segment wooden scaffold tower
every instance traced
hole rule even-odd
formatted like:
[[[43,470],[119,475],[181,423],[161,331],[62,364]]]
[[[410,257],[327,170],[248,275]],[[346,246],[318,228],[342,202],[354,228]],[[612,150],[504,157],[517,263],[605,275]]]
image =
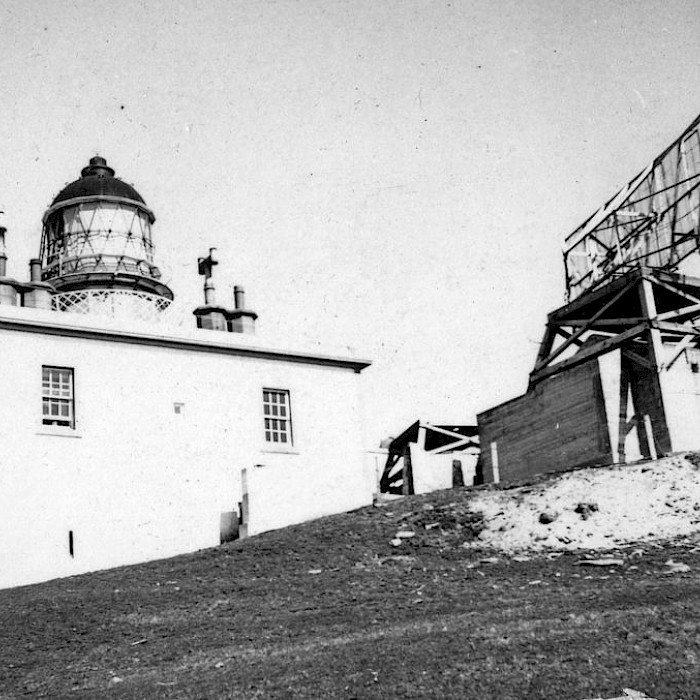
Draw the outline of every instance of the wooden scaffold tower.
[[[565,241],[566,304],[550,313],[526,394],[478,415],[484,473],[487,480],[509,479],[586,464],[605,464],[700,448],[700,115],[675,141],[580,226]]]
[[[531,388],[545,379],[616,349],[622,352],[621,383],[621,408],[626,405],[628,391],[634,394],[628,371],[630,361],[642,370],[660,375],[669,371],[686,350],[699,347],[700,337],[700,115],[671,145],[566,239],[564,257],[568,304],[549,314],[546,330],[530,380]],[[671,450],[668,426],[659,425],[653,437],[646,440],[650,452]],[[659,386],[657,422],[663,422],[663,397]],[[644,418],[636,410],[632,419],[638,423]],[[633,404],[641,403],[639,397],[631,395]],[[652,430],[647,419],[646,432]]]

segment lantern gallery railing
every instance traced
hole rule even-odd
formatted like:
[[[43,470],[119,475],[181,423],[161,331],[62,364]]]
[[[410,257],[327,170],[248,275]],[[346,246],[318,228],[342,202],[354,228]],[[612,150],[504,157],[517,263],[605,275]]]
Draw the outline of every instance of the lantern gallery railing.
[[[49,280],[71,274],[80,274],[98,272],[104,272],[137,274],[155,279],[161,277],[158,268],[141,259],[123,255],[95,254],[60,258],[55,261],[51,261],[44,267],[43,274],[44,279]]]
[[[692,262],[694,267],[687,272],[697,274],[700,261],[698,254],[700,203],[700,115],[671,145],[566,239],[564,253],[567,294],[567,301],[571,301],[590,289],[609,279],[623,274],[636,267],[644,267],[686,273],[685,266]]]
[[[80,290],[77,291],[57,293],[52,296],[52,306],[55,311],[95,315],[113,318],[126,318],[151,322],[163,320],[163,313],[171,308],[171,300],[155,294],[128,290]],[[166,314],[168,320],[172,321],[171,314]]]

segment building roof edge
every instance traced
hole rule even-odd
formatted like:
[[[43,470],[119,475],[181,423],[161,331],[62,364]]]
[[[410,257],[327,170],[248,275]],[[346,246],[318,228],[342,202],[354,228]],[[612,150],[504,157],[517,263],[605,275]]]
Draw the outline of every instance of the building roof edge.
[[[307,364],[320,365],[349,369],[357,373],[370,366],[372,361],[360,359],[311,353],[291,350],[217,341],[216,338],[199,338],[146,332],[71,323],[64,320],[66,315],[59,312],[40,312],[31,316],[6,312],[14,307],[0,307],[0,330],[12,330],[58,336],[84,338],[142,345],[147,345],[186,350]],[[47,318],[47,314],[62,316],[60,320]],[[232,334],[224,334],[225,338],[230,341]]]

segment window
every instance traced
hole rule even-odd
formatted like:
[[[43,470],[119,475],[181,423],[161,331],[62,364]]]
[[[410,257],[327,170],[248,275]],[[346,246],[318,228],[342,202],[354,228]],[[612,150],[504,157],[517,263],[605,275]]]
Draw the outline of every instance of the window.
[[[62,426],[71,428],[75,428],[74,409],[74,384],[73,369],[42,366],[42,421],[44,425]]]
[[[263,397],[265,436],[265,442],[292,446],[292,429],[289,390],[263,389]]]

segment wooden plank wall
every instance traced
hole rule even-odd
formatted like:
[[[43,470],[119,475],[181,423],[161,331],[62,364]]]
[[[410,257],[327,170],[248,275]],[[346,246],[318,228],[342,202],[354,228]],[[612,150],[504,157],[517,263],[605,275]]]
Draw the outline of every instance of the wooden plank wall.
[[[481,466],[485,483],[493,480],[492,443],[496,443],[496,449],[500,481],[513,481],[539,473],[559,471],[576,466],[612,463],[612,454],[598,363],[595,359],[542,381],[524,395],[480,414],[477,418],[481,445]]]

